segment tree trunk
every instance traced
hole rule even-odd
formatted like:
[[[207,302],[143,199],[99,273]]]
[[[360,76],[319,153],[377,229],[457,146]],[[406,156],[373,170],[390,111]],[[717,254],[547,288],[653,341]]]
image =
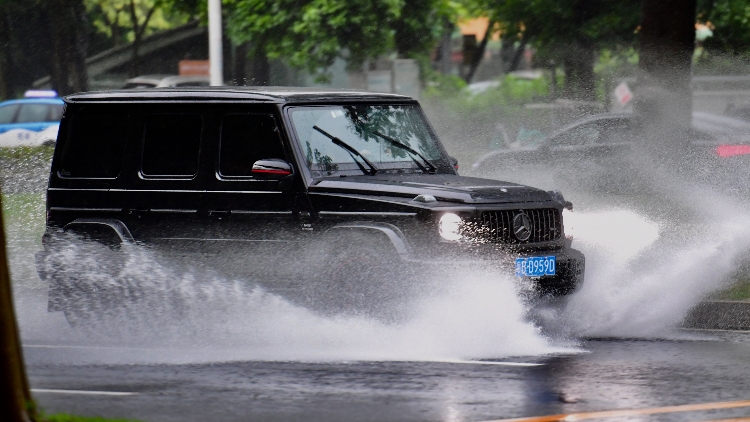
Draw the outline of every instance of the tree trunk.
[[[10,61],[10,32],[8,26],[8,12],[0,7],[0,101],[8,99],[12,97]]]
[[[649,143],[666,145],[686,139],[683,135],[691,127],[692,113],[692,95],[691,88],[692,62],[695,36],[696,0],[643,0],[640,40],[638,85],[635,94],[634,112],[640,127],[644,132]]]
[[[88,77],[86,63],[86,56],[88,44],[87,31],[88,24],[86,10],[82,1],[73,1],[71,5],[71,14],[75,16],[75,20],[72,21],[71,30],[73,43],[70,47],[72,53],[71,62],[73,70],[73,89],[78,92],[88,91]]]
[[[470,84],[484,56],[489,39],[492,33],[493,28],[495,23],[493,21],[489,21],[488,27],[484,35],[484,37],[473,56],[471,61],[469,70],[466,76],[465,80],[467,84]]]
[[[234,45],[232,57],[232,78],[234,85],[242,86],[247,85],[247,80],[246,65],[248,53],[248,43],[243,43],[235,46]]]
[[[64,5],[62,0],[53,0],[48,3],[48,7],[45,11],[45,21],[52,41],[51,64],[51,71],[50,75],[52,88],[56,90],[60,95],[66,95],[74,92],[69,83],[69,76],[68,55],[66,39],[67,39],[66,28],[64,16]]]
[[[2,420],[10,422],[27,422],[35,417],[33,404],[25,371],[18,328],[16,320],[6,253],[6,245],[2,215],[0,211],[0,415],[4,415]]]
[[[565,73],[563,92],[563,96],[567,98],[586,101],[595,101],[595,77],[593,68],[595,59],[595,50],[590,42],[582,41],[578,41],[568,48],[567,54],[563,60],[563,66]]]
[[[524,37],[521,38],[518,48],[516,48],[514,52],[509,65],[507,68],[507,72],[512,72],[518,70],[521,60],[525,51],[528,40]]]
[[[83,28],[85,21],[85,15],[76,0],[50,0],[45,9],[45,21],[52,41],[51,64],[51,79],[52,87],[62,96],[87,89],[88,79],[85,62],[86,52],[85,34]]]
[[[253,57],[252,55],[250,82],[252,86],[267,86],[270,82],[270,64],[265,49],[261,47],[255,47]]]
[[[452,45],[451,40],[454,29],[454,25],[452,21],[447,18],[444,22],[443,32],[436,57],[438,65],[439,72],[444,75],[448,75],[452,73]]]

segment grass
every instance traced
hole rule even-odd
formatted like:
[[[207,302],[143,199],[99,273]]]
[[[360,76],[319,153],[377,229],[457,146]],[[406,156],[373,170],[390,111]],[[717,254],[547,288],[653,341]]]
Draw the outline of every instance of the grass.
[[[711,299],[718,300],[750,300],[750,278],[740,278],[735,284],[728,288],[724,290],[718,292],[711,296]]]
[[[0,159],[6,158],[9,159],[25,159],[33,156],[38,155],[49,160],[51,160],[54,150],[54,146],[40,146],[36,147],[26,147],[4,148],[0,148]]]

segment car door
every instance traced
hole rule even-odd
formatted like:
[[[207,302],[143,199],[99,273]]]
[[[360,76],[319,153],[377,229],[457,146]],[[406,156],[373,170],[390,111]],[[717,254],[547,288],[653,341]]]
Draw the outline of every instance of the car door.
[[[214,165],[204,198],[203,208],[209,219],[205,252],[215,256],[218,267],[230,274],[277,289],[290,288],[289,282],[294,282],[293,269],[302,234],[297,219],[298,201],[305,200],[304,192],[299,189],[300,183],[297,175],[288,176],[283,180],[271,180],[252,172],[254,162],[266,159],[279,159],[290,162],[291,155],[282,135],[278,117],[273,108],[265,106],[228,107],[215,107],[212,113],[214,125],[212,132],[218,136],[217,142],[211,143],[216,147],[213,153]]]
[[[140,130],[130,162],[127,192],[127,221],[135,240],[167,252],[171,257],[183,257],[189,262],[202,254],[202,240],[205,236],[205,216],[200,213],[206,175],[203,151],[206,135],[208,107],[201,105],[169,105],[143,105],[135,123]]]

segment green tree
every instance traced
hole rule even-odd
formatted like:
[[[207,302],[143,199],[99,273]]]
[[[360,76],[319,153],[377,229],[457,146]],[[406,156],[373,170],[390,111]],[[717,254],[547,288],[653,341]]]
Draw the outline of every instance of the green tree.
[[[193,0],[83,0],[89,13],[93,18],[93,25],[101,32],[111,37],[115,45],[119,45],[125,42],[130,42],[132,47],[132,64],[130,72],[131,76],[137,76],[140,72],[141,63],[140,50],[143,38],[156,31],[167,29],[186,22],[191,16],[191,12],[197,10],[198,2]]]
[[[706,48],[725,52],[737,55],[747,55],[750,51],[750,4],[745,0],[700,0],[697,5],[697,16],[699,21],[710,23],[713,28],[713,35],[704,42]]]
[[[400,16],[401,0],[395,0],[244,0],[225,0],[228,35],[235,44],[250,43],[250,55],[261,65],[254,76],[258,84],[267,83],[269,78],[267,59],[283,57],[294,67],[306,69],[325,78],[325,69],[331,65],[337,57],[346,58],[351,67],[357,67],[367,59],[386,53],[393,47],[393,37],[392,22]]]
[[[283,58],[294,67],[308,70],[322,80],[327,79],[326,69],[338,58],[345,58],[350,69],[359,69],[365,61],[388,53],[395,50],[399,57],[425,59],[435,47],[443,29],[446,16],[450,16],[454,8],[451,0],[224,0],[228,34],[234,44],[239,45],[249,43],[249,54],[253,59],[255,84],[268,83],[269,75],[268,59]]]
[[[508,0],[500,2],[489,0],[468,0],[474,10],[482,11],[491,21],[499,23],[504,43],[519,43],[519,53],[526,44],[534,45],[541,55],[561,64],[565,73],[564,95],[571,98],[590,100],[595,99],[595,77],[593,69],[599,49],[612,45],[635,44],[640,15],[640,3],[627,0]]]

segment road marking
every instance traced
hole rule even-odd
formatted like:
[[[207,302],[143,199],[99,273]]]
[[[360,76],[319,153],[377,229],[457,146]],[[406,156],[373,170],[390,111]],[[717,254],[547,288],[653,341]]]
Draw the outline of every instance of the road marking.
[[[750,400],[744,400],[740,401],[720,402],[682,405],[640,409],[630,409],[587,412],[564,414],[507,419],[500,419],[484,422],[544,422],[567,421],[575,421],[587,419],[636,416],[641,415],[683,412],[734,408],[745,407],[750,407]]]
[[[750,417],[740,417],[738,418],[723,419],[717,420],[713,420],[703,421],[706,422],[746,422],[750,421]]]
[[[433,362],[446,363],[463,364],[486,365],[508,366],[525,367],[530,367],[541,366],[544,364],[536,363],[513,362],[499,361],[486,361],[464,360],[455,360],[449,359],[447,360],[433,360]]]
[[[99,391],[77,390],[48,389],[31,389],[31,393],[43,393],[66,394],[89,395],[123,396],[137,395],[137,392],[121,392]]]
[[[124,347],[102,346],[87,346],[65,345],[25,345],[25,344],[21,347],[28,348],[37,348],[60,349],[82,349],[105,350],[130,350],[145,351],[158,350],[160,349],[146,348]]]

